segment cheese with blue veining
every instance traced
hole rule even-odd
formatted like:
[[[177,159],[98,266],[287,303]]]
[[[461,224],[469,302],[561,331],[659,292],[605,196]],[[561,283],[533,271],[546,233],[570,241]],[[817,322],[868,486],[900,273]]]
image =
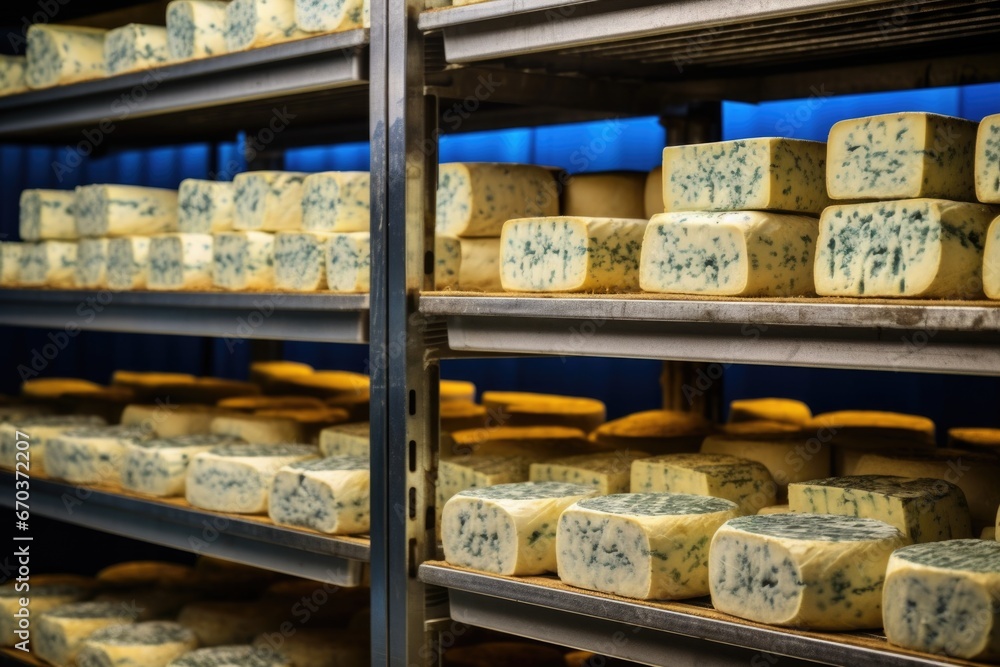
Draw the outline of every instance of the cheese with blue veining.
[[[642,239],[647,224],[646,220],[632,219],[551,217],[509,220],[504,226],[501,241],[501,280],[504,290],[532,292],[620,292],[635,291],[639,286],[639,270]]]
[[[212,271],[213,265],[213,236],[209,234],[176,233],[156,236],[150,240],[149,251],[149,270],[148,287],[152,290],[196,290],[212,288],[213,283]]]
[[[232,0],[227,8],[225,34],[227,51],[234,52],[265,46],[308,36],[305,32],[298,28],[295,21],[295,0]]]
[[[71,190],[28,189],[23,191],[20,198],[19,219],[19,233],[22,241],[59,240],[74,240],[78,238],[76,230],[74,210],[75,193]]]
[[[348,456],[368,458],[370,454],[370,423],[364,422],[362,423],[352,423],[335,425],[321,430],[319,438],[319,447],[324,457]]]
[[[180,182],[178,193],[178,230],[183,233],[196,233],[203,234],[233,230],[234,208],[234,187],[231,181],[214,181],[195,179],[186,179]]]
[[[332,535],[348,535],[368,532],[370,525],[370,464],[367,456],[336,456],[315,460],[296,462],[282,468],[277,472],[270,492],[268,510],[269,516],[276,524],[308,528]]]
[[[193,651],[171,662],[167,667],[293,667],[292,663],[279,652],[274,651],[269,647],[259,648],[248,645],[233,645],[204,648]]]
[[[649,457],[648,453],[636,450],[632,451],[626,450],[606,453],[582,454],[532,463],[529,470],[529,480],[539,482],[551,481],[556,482],[564,482],[592,487],[602,495],[625,493],[629,493],[631,466],[634,460]]]
[[[881,601],[887,561],[894,550],[909,543],[896,527],[876,520],[841,516],[781,513],[761,516],[745,516],[730,520],[717,531],[710,546],[709,581],[713,606],[719,611],[760,623],[808,629],[838,631],[881,627]]]
[[[170,661],[194,650],[198,645],[197,637],[192,631],[177,623],[164,621],[151,621],[120,627],[106,627],[92,634],[83,642],[75,659],[75,667],[165,667]]]
[[[214,234],[212,275],[214,286],[229,290],[246,290],[269,289],[274,287],[274,261],[273,254],[274,234],[263,232],[225,232]]]
[[[983,281],[984,291],[989,299],[1000,299],[1000,215],[991,222],[987,232],[984,250]]]
[[[324,232],[361,232],[370,230],[370,172],[342,172],[332,171],[310,174],[303,182],[302,205],[302,228],[307,231]],[[325,2],[330,0],[319,0]]]
[[[975,185],[976,195],[980,202],[1000,204],[1000,113],[985,117],[979,125],[976,144],[975,163]]]
[[[168,51],[172,60],[181,61],[209,57],[226,53],[226,8],[228,3],[218,0],[174,0],[167,5],[166,20]]]
[[[149,260],[150,238],[143,236],[127,236],[108,239],[108,250],[107,279],[108,288],[116,290],[146,289],[149,273]]]
[[[22,56],[6,55],[0,55],[0,96],[4,96],[26,92],[28,89],[25,72],[27,63],[26,57]]]
[[[21,257],[23,252],[28,248],[29,244],[17,242],[5,241],[7,242],[0,241],[0,286],[9,287],[17,285],[19,282]]]
[[[82,238],[77,243],[77,260],[75,272],[75,282],[77,288],[100,289],[107,288],[108,238]]]
[[[700,454],[679,453],[658,456],[637,460],[632,463],[630,484],[632,492],[660,492],[683,493],[723,498],[735,502],[743,514],[755,514],[760,508],[776,504],[777,488],[768,470],[758,462],[722,454]]]
[[[94,633],[105,628],[121,629],[136,622],[138,615],[135,605],[120,601],[71,603],[51,610],[38,617],[35,621],[32,637],[34,644],[33,650],[36,655],[55,667],[68,667],[72,665],[77,653],[86,639]]]
[[[556,545],[558,575],[563,582],[576,587],[640,599],[682,599],[707,595],[709,591],[708,576],[709,546],[716,531],[727,521],[740,515],[735,503],[723,499],[672,493],[623,493],[581,500],[567,508],[559,518]]]
[[[643,240],[640,268],[640,286],[649,292],[758,297],[803,296],[813,292],[813,270],[818,232],[816,219],[809,217],[757,211],[734,212],[685,212],[665,213],[654,216],[647,226]]]
[[[0,646],[12,647],[21,640],[14,632],[25,629],[20,627],[23,616],[22,607],[26,608],[29,614],[28,619],[35,618],[45,612],[63,605],[85,600],[93,594],[94,581],[86,577],[71,575],[34,575],[29,582],[9,581],[0,587]],[[26,605],[21,604],[22,600],[27,601]]]
[[[826,190],[826,145],[821,142],[779,138],[756,138],[751,139],[668,147],[663,150],[663,195],[665,211],[728,211],[765,210],[817,215],[830,203]]]
[[[319,451],[315,447],[299,444],[249,444],[245,445],[222,446],[196,456],[189,466],[186,481],[185,497],[191,505],[204,509],[223,512],[257,514],[265,513],[268,507],[269,493],[275,476],[280,468],[295,462],[319,457]]]
[[[367,293],[370,289],[371,260],[370,255],[370,234],[367,232],[334,233],[326,240],[326,275],[328,288],[333,292],[348,293]]]
[[[137,186],[97,184],[77,187],[74,208],[77,232],[82,237],[148,235],[177,231],[177,192],[173,190]]]
[[[188,467],[195,456],[220,446],[243,444],[241,439],[226,435],[200,434],[141,441],[129,444],[126,449],[121,476],[121,483],[123,487],[143,494],[160,497],[183,496],[185,492],[185,481]]]
[[[66,431],[49,439],[46,449],[46,472],[53,477],[74,483],[109,484],[120,484],[122,468],[128,446],[148,438],[148,434],[138,429],[122,426],[107,426]]]
[[[464,238],[437,236],[435,240],[435,285],[438,290],[454,289],[459,290],[496,292],[502,290],[500,275],[500,239],[490,238]]]
[[[878,199],[936,198],[975,202],[974,161],[977,123],[963,119],[927,113],[908,112],[850,119],[838,122],[831,128],[827,145],[827,185],[831,199]]]
[[[162,26],[138,24],[129,24],[109,31],[106,37],[104,48],[106,68],[109,76],[153,68],[164,64],[168,61],[167,30]]]
[[[327,32],[336,32],[370,26],[370,0],[295,0],[295,16],[298,27],[305,31],[314,33]]]
[[[274,261],[275,283],[279,289],[301,292],[310,292],[327,289],[328,284],[326,270],[327,263],[326,252],[332,234],[317,232],[282,232],[275,235],[274,250]]]
[[[302,229],[302,209],[303,179],[308,175],[300,172],[272,171],[254,171],[237,174],[233,181],[235,206],[233,228],[240,231],[292,231]]]
[[[486,163],[450,163],[440,165],[436,209],[436,234],[459,237],[499,237],[505,221],[516,218],[555,216],[559,214],[559,197],[556,181],[551,171],[541,167],[530,165]]]
[[[983,260],[988,228],[999,209],[985,205],[933,199],[913,199],[827,207],[820,220],[814,273],[816,292],[823,296],[850,296],[970,299],[981,298],[983,293]]]
[[[43,474],[46,470],[45,466],[47,443],[50,439],[61,434],[87,427],[97,427],[106,425],[101,417],[86,415],[36,415],[0,423],[0,467],[15,470],[17,460],[18,442],[26,442],[30,449],[30,473],[35,474]],[[18,431],[28,436],[26,440],[17,438]]]
[[[22,285],[70,288],[75,286],[75,276],[77,257],[77,244],[73,242],[55,241],[44,241],[36,243],[23,243],[19,259],[18,283]]]
[[[103,77],[106,73],[104,54],[104,44],[107,31],[94,28],[38,23],[34,23],[27,30],[27,50],[26,81],[29,88],[40,89]]]

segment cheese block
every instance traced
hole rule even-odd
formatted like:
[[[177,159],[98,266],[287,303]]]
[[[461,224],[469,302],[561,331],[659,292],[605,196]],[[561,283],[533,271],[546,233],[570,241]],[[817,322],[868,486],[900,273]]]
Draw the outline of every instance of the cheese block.
[[[756,513],[759,515],[782,514],[791,512],[789,505],[786,504],[782,505],[776,505],[762,508]]]
[[[341,535],[367,533],[370,526],[369,461],[367,456],[337,456],[317,460],[296,462],[281,468],[275,476],[269,497],[268,514],[275,524],[310,528],[326,534]]]
[[[734,399],[730,404],[728,423],[736,423],[754,421],[765,421],[784,422],[803,426],[809,423],[813,416],[811,410],[805,403],[793,399],[779,398]]]
[[[23,461],[25,456],[18,457],[18,453],[27,450],[29,453],[30,475],[43,475],[46,471],[46,456],[47,444],[50,439],[63,433],[87,427],[103,426],[105,422],[100,417],[81,415],[61,416],[41,416],[21,417],[10,422],[0,423],[0,467],[14,470],[18,461]],[[28,435],[27,439],[18,437],[19,432],[23,435]]]
[[[76,187],[74,207],[77,233],[82,237],[149,235],[177,231],[177,191],[137,186],[97,184]]]
[[[302,230],[316,232],[370,232],[370,172],[343,172],[331,171],[311,174],[304,179],[302,187]],[[312,15],[312,19],[317,22],[324,21],[319,15],[320,5],[330,0],[297,0],[296,8],[299,13],[306,12]],[[327,9],[335,10],[323,15],[326,19],[335,19],[335,11],[348,11],[352,5],[361,6],[361,0],[347,0]]]
[[[224,399],[218,402],[218,407],[221,409],[249,413],[253,413],[263,410],[297,410],[301,409],[312,410],[321,410],[327,406],[321,399],[307,396],[253,396],[240,396]]]
[[[199,601],[183,606],[177,618],[178,623],[192,630],[197,635],[200,646],[217,646],[248,643],[256,636],[264,632],[277,630],[282,621],[288,620],[289,610],[260,602]]]
[[[198,649],[172,661],[166,667],[294,667],[292,662],[282,654],[269,649],[263,649],[247,645],[233,645]]]
[[[792,512],[854,516],[880,520],[896,527],[913,543],[918,543],[971,537],[972,533],[969,507],[964,494],[958,486],[944,480],[925,478],[911,478],[889,475],[858,475],[847,477],[838,477],[790,484],[788,490],[789,506]]]
[[[195,649],[198,645],[197,638],[192,631],[176,623],[161,621],[151,621],[120,628],[112,626],[101,629],[91,635],[83,642],[75,659],[76,667],[130,667],[137,664],[146,667],[164,667],[171,661]]]
[[[600,425],[592,434],[592,438],[598,443],[612,449],[641,450],[648,451],[652,454],[663,454],[687,452],[696,452],[704,437],[713,431],[712,425],[702,416],[694,413],[669,410],[651,410],[632,414]]]
[[[234,187],[233,182],[186,179],[180,182],[178,193],[178,228],[181,233],[206,234],[233,230],[233,224],[235,207],[234,200]],[[215,0],[175,0],[168,6],[168,22],[170,13],[176,8],[206,5],[222,5],[224,11],[224,4]]]
[[[167,5],[166,22],[168,52],[172,60],[179,61],[209,57],[226,53],[226,9],[227,3],[219,0],[173,0]],[[203,233],[216,230],[198,230]]]
[[[338,457],[343,456],[365,458],[370,457],[370,423],[360,423],[342,424],[329,427],[322,430],[319,437],[319,448],[324,457]]]
[[[543,452],[552,456],[566,456],[593,448],[586,438],[585,433],[581,429],[559,426],[529,426],[525,427],[493,425],[506,421],[502,408],[492,407],[487,409],[490,423],[487,427],[451,432],[454,445],[452,453],[442,449],[440,456],[478,454],[530,454]]]
[[[821,216],[815,264],[815,284],[817,293],[823,296],[901,297],[924,298],[972,299],[982,297],[984,249],[988,228],[998,211],[986,205],[931,199],[913,199],[827,207]]]
[[[76,242],[50,241],[43,241],[36,243],[27,243],[22,245],[17,273],[17,284],[28,286],[42,286],[58,288],[70,288],[75,286],[75,277],[77,257],[77,246]]]
[[[304,31],[315,33],[324,32],[337,32],[370,26],[370,3],[366,0],[295,0],[295,18],[297,26]]]
[[[447,401],[440,404],[439,414],[441,431],[448,432],[471,429],[486,428],[489,419],[487,407],[464,401]]]
[[[821,142],[779,138],[756,138],[750,139],[668,147],[663,150],[663,197],[666,211],[781,211],[817,216],[829,203],[826,190],[827,146]]]
[[[368,232],[334,233],[327,239],[326,252],[326,268],[327,286],[332,292],[349,293],[367,293],[370,289],[370,236]]]
[[[867,453],[861,456],[854,471],[855,475],[894,475],[917,478],[929,478],[949,481],[960,488],[968,502],[972,523],[973,533],[977,534],[984,526],[993,526],[1000,501],[1000,459],[993,453],[937,448],[931,449],[891,450]]]
[[[319,452],[314,446],[291,444],[253,444],[249,445],[223,446],[197,455],[189,466],[185,494],[187,501],[193,506],[209,510],[235,513],[258,514],[267,512],[269,492],[273,479],[279,469],[294,462],[317,457]]]
[[[881,625],[881,597],[887,562],[893,550],[908,544],[908,540],[894,526],[872,519],[827,515],[804,515],[784,513],[767,516],[743,516],[729,521],[717,531],[711,543],[709,559],[709,582],[713,606],[719,611],[760,623],[809,629],[837,631],[876,628]]]
[[[663,180],[663,169],[662,164],[650,171],[647,176],[644,191],[644,218],[649,219],[658,214],[665,212]]]
[[[4,55],[0,57],[0,96],[4,96],[22,93],[28,90],[26,79],[26,72],[27,60],[24,56]]]
[[[978,128],[974,166],[975,172],[975,190],[978,200],[985,203],[1000,204],[1000,114],[984,117]]]
[[[348,411],[343,409],[324,406],[321,408],[275,409],[259,410],[254,413],[255,416],[268,419],[289,419],[297,423],[300,428],[301,436],[298,441],[305,443],[315,443],[322,429],[350,420]]]
[[[735,503],[723,499],[672,493],[625,493],[581,500],[567,508],[558,519],[556,546],[559,577],[565,584],[638,599],[683,599],[707,595],[709,591],[709,545],[715,533],[724,523],[739,516],[739,510]]]
[[[301,362],[278,360],[276,361],[263,361],[251,362],[249,372],[250,380],[262,384],[272,380],[280,380],[287,377],[312,374],[315,370],[311,365]]]
[[[108,238],[82,238],[77,243],[77,260],[75,270],[75,286],[79,288],[102,289],[107,287],[108,242]]]
[[[214,234],[212,276],[215,287],[231,290],[259,290],[272,289],[274,285],[273,247],[274,234],[261,232],[224,232]]]
[[[442,667],[489,667],[493,665],[517,665],[521,667],[566,667],[561,652],[550,646],[533,643],[510,641],[496,641],[464,646],[457,646],[448,649],[442,653]],[[472,4],[471,0],[466,0],[465,4]]]
[[[730,500],[738,505],[742,514],[755,514],[760,508],[776,504],[776,485],[767,469],[758,462],[720,454],[689,454],[684,453],[656,456],[632,462],[630,487],[633,493],[666,492],[711,496]]]
[[[635,291],[639,286],[640,250],[647,221],[628,219],[568,217],[511,219],[503,228],[501,240],[501,282],[504,289],[510,291],[571,292],[612,292]]]
[[[354,396],[362,396],[367,397],[369,393],[369,380],[368,376],[357,373],[345,371],[318,371],[308,374],[291,376],[268,383],[267,392],[273,394],[288,393],[324,398]]]
[[[108,244],[107,279],[108,287],[113,290],[122,290],[145,289],[147,285],[150,268],[149,250],[150,246],[150,238],[141,236],[128,236],[109,239]]]
[[[331,235],[317,232],[284,232],[276,234],[274,244],[274,262],[275,284],[277,288],[290,291],[307,292],[326,290],[328,286],[326,271],[327,262],[326,251]]]
[[[983,284],[985,295],[991,299],[1000,299],[1000,215],[989,224],[984,249]]]
[[[68,667],[72,664],[82,644],[90,635],[104,628],[110,628],[121,631],[124,627],[135,623],[137,619],[135,608],[122,602],[78,602],[64,605],[48,611],[34,619],[33,627],[34,653],[39,657],[55,667]]]
[[[816,433],[817,438],[830,444],[833,448],[833,471],[835,475],[846,476],[853,475],[862,455],[869,452],[901,448],[917,448],[926,449],[935,447],[935,423],[926,417],[889,412],[848,410],[817,414],[807,426],[808,431]]]
[[[883,591],[882,612],[886,637],[890,643],[917,651],[940,654],[977,661],[994,661],[1000,658],[1000,610],[996,603],[1000,590],[1000,542],[980,540],[954,540],[945,542],[911,545],[895,551],[889,559]]]
[[[39,89],[105,77],[104,44],[107,31],[100,29],[42,23],[34,23],[27,29],[27,60],[25,77],[28,88]]]
[[[818,223],[810,217],[755,211],[735,212],[675,212],[659,214],[650,220],[643,239],[639,278],[641,288],[649,292],[759,297],[809,296],[814,290],[813,275]]]
[[[948,430],[949,447],[956,449],[972,449],[990,452],[1000,452],[1000,429],[994,428],[953,428]]]
[[[210,433],[235,437],[251,443],[263,445],[274,445],[301,442],[304,437],[304,428],[298,421],[289,417],[267,417],[254,414],[231,414],[216,416],[212,421],[210,427]]]
[[[635,460],[649,457],[647,452],[626,450],[609,453],[583,454],[569,457],[557,458],[531,464],[529,471],[529,480],[535,482],[564,482],[593,487],[601,495],[629,493],[631,466]]]
[[[301,229],[303,180],[308,175],[301,172],[271,171],[253,171],[237,174],[233,180],[235,206],[233,228],[239,231],[292,231]],[[252,0],[248,2],[241,0],[241,3],[231,2],[229,12],[238,4],[251,5],[263,0]],[[279,0],[278,6],[285,0]]]
[[[93,580],[85,577],[76,577],[69,575],[50,577],[43,575],[33,575],[29,581],[19,582],[12,580],[0,587],[0,647],[10,647],[23,640],[26,635],[16,635],[18,631],[30,633],[31,620],[52,609],[68,604],[84,600],[92,595],[94,588]]]
[[[476,397],[476,385],[468,381],[441,379],[439,382],[439,399],[441,403],[452,401],[469,402],[474,402]]]
[[[786,496],[789,483],[801,482],[830,477],[832,473],[832,448],[812,432],[782,434],[710,435],[703,442],[700,449],[703,453],[728,455],[759,462],[767,468],[777,488],[777,497],[782,499]]]
[[[648,219],[645,212],[645,192],[647,175],[640,172],[623,172],[588,173],[572,175],[563,185],[560,211],[562,215],[573,217],[586,217]]]
[[[371,664],[370,649],[370,640],[364,634],[347,629],[297,628],[294,634],[288,636],[263,634],[254,640],[254,646],[263,649],[271,649],[279,651],[296,667],[346,667],[367,665]]]
[[[226,48],[230,53],[264,46],[309,36],[299,29],[295,22],[295,0],[233,0],[227,7],[225,28]]]
[[[77,238],[74,209],[75,192],[71,190],[28,189],[21,192],[19,205],[19,233],[22,241],[58,240],[73,240]]]
[[[189,585],[194,575],[193,569],[189,566],[163,561],[129,561],[109,566],[101,570],[96,574],[96,578],[102,589],[124,590],[129,592],[140,589],[161,587],[168,589]]]
[[[447,458],[443,457],[439,460],[435,490],[436,526],[442,526],[441,519],[444,508],[449,500],[458,493],[466,490],[492,487],[505,484],[528,481],[531,462],[539,458],[520,452],[510,454],[469,454]]]
[[[135,24],[128,24],[111,30],[107,33],[104,45],[104,55],[107,74],[111,76],[141,70],[151,69],[165,64],[170,59],[167,43],[167,29],[162,26]]]
[[[516,218],[556,216],[560,213],[556,180],[551,171],[541,167],[529,165],[488,163],[448,163],[439,165],[436,207],[436,234],[457,237],[499,237],[506,221]]]
[[[975,202],[974,163],[977,123],[963,119],[933,114],[908,112],[865,117],[840,121],[831,127],[827,147],[827,185],[831,199],[899,199],[926,197]]]
[[[149,240],[149,265],[148,286],[150,290],[191,290],[210,289],[213,284],[213,236],[209,234],[178,233],[156,236]]]
[[[492,292],[502,291],[500,275],[500,238],[462,238],[442,236],[437,236],[435,240],[435,288],[439,290],[485,291]]]
[[[98,392],[104,388],[100,385],[83,379],[72,378],[48,377],[25,380],[22,384],[21,393],[24,397],[36,400],[49,400],[58,399],[69,393]]]
[[[15,242],[0,242],[0,286],[9,287],[19,284],[20,280],[20,265],[22,252],[28,248],[30,244]]]
[[[596,399],[525,392],[487,391],[482,394],[482,403],[490,410],[495,410],[498,415],[498,421],[507,426],[523,426],[556,425],[576,428],[588,432],[593,430],[605,421],[606,409],[604,403]]]
[[[149,437],[140,430],[122,426],[108,426],[67,431],[51,438],[46,444],[46,473],[52,477],[74,483],[101,484],[120,484],[121,471],[128,445],[136,443]]]
[[[212,422],[218,417],[231,414],[227,411],[209,406],[191,405],[173,405],[166,403],[148,405],[134,404],[126,407],[121,418],[122,425],[135,427],[161,438],[169,438],[210,433]]]
[[[555,482],[523,482],[462,491],[451,498],[444,507],[441,526],[442,541],[446,561],[451,564],[506,575],[525,575],[555,572],[557,568],[556,549],[557,522],[563,511],[577,501],[596,495],[591,487]]]
[[[126,450],[121,475],[121,483],[124,488],[147,495],[162,497],[183,496],[185,491],[185,481],[188,467],[194,456],[220,446],[242,444],[241,440],[229,436],[208,434],[180,436],[175,438],[147,440],[129,445]]]

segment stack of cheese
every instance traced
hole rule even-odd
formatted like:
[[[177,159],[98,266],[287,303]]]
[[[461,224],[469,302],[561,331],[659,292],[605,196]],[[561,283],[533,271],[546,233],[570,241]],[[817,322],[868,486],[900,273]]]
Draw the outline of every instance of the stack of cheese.
[[[985,117],[980,124],[977,137],[975,163],[975,183],[976,195],[981,203],[1000,206],[1000,114]],[[1000,209],[997,216],[990,225],[984,247],[983,283],[986,296],[992,299],[1000,299]]]

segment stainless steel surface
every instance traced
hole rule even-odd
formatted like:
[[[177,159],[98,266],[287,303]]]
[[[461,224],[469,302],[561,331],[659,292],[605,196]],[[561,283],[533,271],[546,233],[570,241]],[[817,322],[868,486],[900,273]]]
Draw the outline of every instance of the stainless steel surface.
[[[81,330],[187,335],[221,337],[234,346],[251,339],[272,339],[351,343],[367,343],[368,311],[368,295],[303,294],[283,293],[129,292],[29,289],[2,289],[0,293],[0,325],[45,328],[75,336]]]
[[[579,648],[651,665],[775,665],[817,663],[835,665],[864,665],[868,667],[939,667],[956,664],[935,658],[873,648],[800,633],[796,633],[665,609],[641,603],[550,587],[478,573],[425,564],[421,566],[419,576],[425,583],[450,589],[451,616],[457,621]]]
[[[198,554],[216,556],[275,571],[343,586],[360,586],[363,578],[363,564],[369,560],[370,551],[367,545],[356,540],[345,540],[276,526],[231,515],[223,515],[152,500],[144,500],[86,487],[34,478],[30,480],[31,511],[35,515]],[[0,485],[8,489],[14,489],[14,474],[0,471]],[[0,501],[4,506],[13,507],[14,495],[9,493]]]

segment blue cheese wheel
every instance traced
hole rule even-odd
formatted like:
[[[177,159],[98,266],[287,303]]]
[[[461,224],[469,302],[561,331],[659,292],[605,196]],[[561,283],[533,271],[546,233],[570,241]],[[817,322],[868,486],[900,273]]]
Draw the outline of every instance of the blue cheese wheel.
[[[551,171],[541,167],[530,165],[486,163],[449,163],[440,165],[437,192],[436,233],[444,236],[463,237],[499,237],[505,221],[516,218],[555,216],[559,214],[559,201],[556,181]]]
[[[203,434],[148,440],[129,444],[126,449],[121,476],[121,483],[124,488],[143,494],[160,497],[183,496],[185,492],[185,482],[188,466],[196,455],[224,445],[237,445],[243,443],[240,439],[223,435]]]
[[[2,55],[0,58],[0,97],[10,95],[26,92],[28,88],[26,80],[26,72],[27,60],[25,56]]]
[[[150,69],[165,64],[169,58],[167,43],[167,29],[161,26],[138,24],[129,24],[111,30],[107,33],[104,45],[104,55],[107,74],[111,76],[141,70]]]
[[[336,32],[370,26],[370,2],[366,0],[295,0],[295,15],[296,23],[300,29],[311,33]]]
[[[150,241],[148,254],[149,260],[148,286],[149,290],[196,290],[212,288],[213,283],[212,273],[213,263],[213,236],[209,234],[176,233],[153,237]]]
[[[830,202],[826,190],[826,144],[820,142],[779,138],[757,138],[751,139],[668,147],[663,150],[663,195],[665,211],[781,211],[817,216]]]
[[[451,564],[506,575],[525,575],[555,572],[557,567],[556,550],[557,523],[563,511],[577,501],[597,494],[591,487],[555,482],[524,482],[463,491],[452,497],[444,506],[441,532],[446,562]]]
[[[636,291],[639,286],[640,251],[647,221],[638,219],[588,218],[576,217],[515,218],[504,224],[501,239],[501,282],[504,290],[531,292],[621,292]]]
[[[742,514],[755,514],[761,508],[776,504],[777,487],[766,467],[756,461],[722,454],[694,453],[680,453],[657,456],[633,461],[631,471],[631,492],[663,492],[693,494],[727,499],[737,504]]]
[[[818,233],[817,220],[809,217],[757,211],[734,212],[672,212],[655,215],[647,226],[643,237],[639,281],[642,289],[649,292],[754,297],[804,296],[814,292],[813,271]]]
[[[76,230],[74,208],[75,192],[71,190],[29,189],[22,191],[19,204],[19,233],[22,241],[58,240],[74,240],[78,238]]]
[[[105,421],[100,417],[88,415],[30,415],[13,418],[0,423],[0,467],[14,470],[17,460],[17,453],[27,446],[30,452],[30,473],[35,474],[43,474],[47,471],[45,464],[47,443],[52,437],[82,428],[105,426]],[[27,439],[17,437],[18,432],[27,435]],[[19,448],[17,442],[27,443]]]
[[[135,665],[146,667],[165,667],[170,661],[194,650],[198,645],[197,637],[192,631],[177,623],[161,621],[152,621],[120,627],[106,627],[92,634],[83,642],[75,659],[76,667],[131,667]]]
[[[226,48],[230,53],[264,46],[309,36],[298,28],[295,21],[295,0],[233,0],[227,7],[225,28]]]
[[[42,241],[37,243],[26,243],[21,246],[17,276],[17,282],[22,285],[31,286],[42,286],[60,288],[71,288],[75,286],[75,279],[77,256],[77,243],[61,241]]]
[[[319,438],[319,447],[324,457],[346,456],[370,458],[370,424],[365,422],[335,425],[321,430]]]
[[[272,289],[274,285],[274,264],[273,253],[274,235],[266,232],[222,232],[214,234],[212,275],[214,286],[228,290],[257,290]]]
[[[61,576],[34,575],[29,582],[10,581],[0,587],[0,646],[9,647],[26,639],[25,635],[17,635],[17,631],[30,633],[30,620],[52,609],[68,604],[85,600],[91,596],[95,587],[93,579],[69,575]],[[23,612],[27,608],[27,618]],[[22,607],[22,602],[28,603]]]
[[[456,290],[497,292],[502,290],[500,275],[500,239],[488,238],[465,238],[437,236],[435,240],[435,285],[438,290],[452,289]]]
[[[729,521],[717,530],[710,547],[709,564],[709,585],[713,604],[717,610],[756,622],[782,626],[835,631],[881,627],[881,597],[887,562],[892,551],[909,543],[897,528],[876,520],[841,516],[780,513],[763,516],[744,516]]]
[[[976,143],[975,162],[975,184],[976,196],[980,202],[1000,204],[1000,114],[995,114],[984,118],[979,126]]]
[[[150,269],[149,251],[151,238],[143,236],[128,236],[108,239],[107,282],[109,288],[115,290],[124,290],[145,289],[147,285]]]
[[[27,30],[27,48],[26,81],[29,88],[40,89],[98,78],[105,76],[104,43],[107,31],[99,29],[42,23],[34,23]]]
[[[227,2],[216,0],[174,0],[167,5],[166,20],[168,54],[173,61],[181,61],[209,57],[227,53],[225,30]]]
[[[531,464],[529,471],[529,480],[537,482],[564,482],[593,487],[601,495],[626,493],[629,491],[631,466],[635,460],[650,456],[645,451],[627,451],[587,454],[557,458]]]
[[[77,261],[75,269],[75,283],[77,288],[102,289],[107,287],[108,238],[81,238],[77,243]]]
[[[625,493],[581,500],[565,510],[559,519],[556,546],[559,578],[572,586],[640,599],[680,599],[703,596],[709,594],[708,571],[709,546],[715,533],[723,524],[740,515],[736,504],[723,499],[683,494],[659,493]]]
[[[10,287],[19,284],[20,262],[22,253],[28,245],[27,243],[9,242],[0,242],[0,286]]]
[[[168,667],[293,667],[293,663],[281,653],[273,650],[269,647],[256,647],[248,645],[235,645],[197,649],[169,663]]]
[[[283,232],[276,234],[274,244],[274,262],[275,284],[278,289],[300,292],[313,292],[327,289],[328,281],[326,273],[327,262],[326,251],[332,234],[317,232]]]
[[[995,661],[1000,658],[1000,609],[996,602],[1000,595],[1000,542],[981,540],[954,540],[943,542],[908,546],[895,551],[889,559],[883,592],[882,613],[886,637],[890,643],[917,651],[941,654],[972,660]]]
[[[908,112],[844,120],[834,124],[830,131],[827,146],[827,185],[831,199],[877,199],[936,198],[975,202],[974,163],[977,123],[963,119],[927,113]]]
[[[1000,215],[991,222],[988,230],[984,250],[983,283],[986,296],[991,299],[1000,299]]]
[[[254,171],[237,174],[233,179],[235,207],[233,228],[239,231],[292,231],[301,229],[302,219],[302,191],[303,179],[308,175],[301,172],[271,171]],[[230,8],[239,3],[234,0]]]
[[[959,487],[942,479],[911,478],[888,475],[856,475],[789,484],[788,492],[789,505],[792,512],[853,516],[880,520],[896,527],[912,542],[919,543],[971,537],[972,531],[969,507],[964,494]]]
[[[193,506],[214,511],[250,514],[262,514],[267,512],[269,493],[274,477],[281,468],[294,462],[318,457],[319,451],[315,447],[295,444],[253,445],[222,446],[197,455],[188,467],[185,493],[187,501]]]
[[[130,605],[120,601],[95,602],[72,603],[51,609],[38,617],[33,628],[34,651],[37,656],[56,667],[69,667],[73,662],[84,641],[94,633],[105,628],[121,629],[136,622],[138,614],[134,602]]]
[[[368,457],[337,456],[311,461],[296,462],[282,468],[277,472],[270,492],[268,514],[275,524],[310,528],[327,534],[348,535],[368,532],[370,525],[370,501],[369,497],[370,479]]]
[[[74,483],[105,484],[120,484],[122,469],[128,446],[149,438],[148,433],[140,429],[123,426],[109,426],[107,427],[83,428],[64,432],[49,439],[46,448],[46,471],[50,476]]]
[[[178,230],[183,233],[206,234],[233,230],[233,221],[235,208],[234,199],[234,187],[232,182],[194,179],[186,179],[180,182],[178,193]],[[177,6],[185,6],[200,0],[175,0],[170,5],[171,9]],[[210,0],[204,4],[225,4]]]
[[[347,293],[367,293],[370,289],[370,273],[371,269],[370,248],[370,232],[333,233],[326,241],[326,270],[327,286],[332,292]]]
[[[982,298],[983,292],[983,261],[988,228],[998,209],[985,205],[933,199],[913,199],[827,207],[821,216],[815,264],[815,284],[817,293],[824,296],[900,297],[966,299]]]
[[[311,174],[303,181],[302,204],[302,227],[304,231],[323,232],[366,232],[370,230],[370,172],[342,172],[332,171]],[[313,0],[317,4],[330,4],[332,0]],[[352,3],[336,0],[336,4],[344,6]],[[299,2],[296,9],[306,3]]]
[[[147,235],[177,231],[177,192],[173,190],[136,186],[96,184],[76,187],[74,209],[77,231],[80,237]]]

